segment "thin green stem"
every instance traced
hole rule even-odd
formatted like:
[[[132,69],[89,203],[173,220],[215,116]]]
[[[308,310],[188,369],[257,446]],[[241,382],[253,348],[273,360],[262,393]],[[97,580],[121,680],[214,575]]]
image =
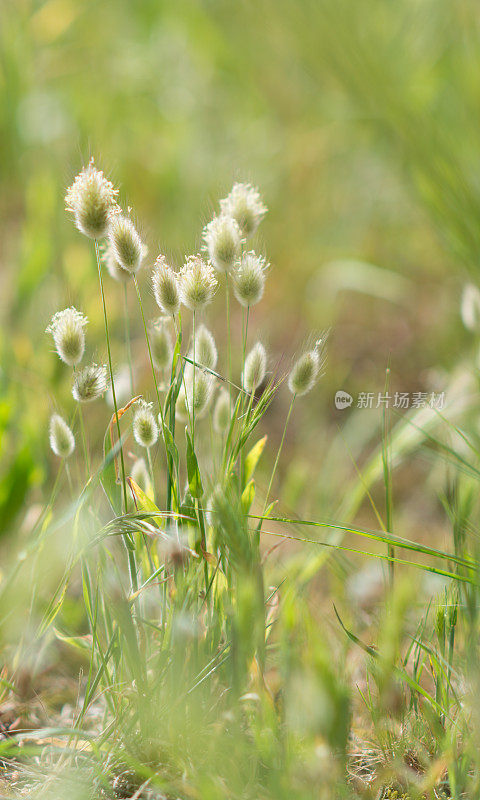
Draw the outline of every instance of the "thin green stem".
[[[229,296],[230,292],[229,285],[229,280],[228,271],[225,272],[226,284],[226,316],[227,338],[227,379],[230,390],[230,386],[232,378],[231,347],[230,313],[230,307]]]
[[[88,481],[91,473],[91,467],[90,462],[89,451],[84,422],[83,411],[80,403],[78,403],[79,416],[80,422],[81,435],[85,461],[86,472]]]
[[[101,295],[103,310],[106,341],[108,357],[110,378],[112,389],[112,393],[117,429],[118,437],[120,445],[120,456],[123,488],[124,508],[126,514],[127,504],[127,495],[123,448],[121,441],[121,433],[116,396],[115,385],[112,362],[109,331],[108,321],[102,274],[101,263],[99,252],[98,241],[95,239],[95,250],[98,272]]]
[[[172,501],[173,469],[174,464],[172,455],[168,452],[167,461],[168,466],[167,485],[167,510],[171,511]],[[170,405],[169,428],[172,438],[175,439],[175,421],[176,399],[173,403],[171,397]],[[181,321],[181,317],[179,314],[179,324],[178,326],[176,316],[172,315],[173,323],[176,335],[176,341],[181,349],[182,336]],[[171,381],[172,386],[176,373],[178,361],[172,362]],[[177,466],[177,488],[179,485],[179,469]],[[178,534],[178,521],[177,523],[177,536]]]
[[[243,356],[242,369],[244,368],[246,355],[246,351],[248,332],[249,318],[249,314],[250,308],[248,305],[245,313],[244,311],[244,325],[243,348]]]
[[[83,414],[82,408],[80,403],[78,401],[77,405],[78,415],[79,413],[81,435],[85,464],[86,474],[87,482],[90,476],[91,469],[88,444],[86,436]],[[75,365],[73,365],[73,372],[75,376],[76,369]]]
[[[148,332],[146,320],[143,307],[143,304],[139,288],[135,274],[133,278],[136,291],[141,313],[145,336],[152,373],[159,409],[162,425],[164,424],[163,410],[161,402],[157,379],[154,364]]]
[[[68,461],[65,458],[65,468],[72,498],[73,501],[75,498],[74,494],[74,490],[73,483],[70,468]]]
[[[270,478],[265,498],[264,506],[258,528],[258,536],[260,533],[261,529],[267,509],[270,494],[281,454],[289,421],[293,408],[296,396],[295,393],[292,398],[285,422],[281,439]]]
[[[136,276],[134,274],[133,278],[139,304],[140,308],[149,358],[156,394],[162,428],[163,432],[165,429],[165,423],[163,407],[162,407],[157,379],[155,369],[144,311],[143,304]],[[171,502],[171,484],[172,480],[171,471],[173,467],[169,454],[167,446],[165,434],[163,436],[167,460],[168,475],[167,496],[167,510],[170,510]]]
[[[101,265],[98,242],[99,241],[95,240],[95,249],[101,296],[103,309],[105,333],[108,356],[109,368],[113,400],[120,451],[120,459],[123,490],[123,497],[124,513],[127,513],[128,502],[123,448],[116,396],[111,353],[108,321]],[[135,554],[128,542],[124,537],[125,544],[127,551],[132,592],[136,593],[138,589],[138,584]]]
[[[128,365],[129,365],[130,380],[131,396],[134,397],[134,382],[133,367],[131,347],[130,324],[128,306],[128,297],[127,284],[125,281],[124,286],[124,311],[125,333],[125,340],[127,352]]]
[[[147,458],[149,467],[152,486],[153,491],[155,496],[155,487],[154,476],[152,459],[151,452],[151,447],[147,448]]]
[[[184,391],[185,399],[185,406],[187,413],[188,422],[190,426],[190,429],[192,429],[192,418],[190,410],[190,403],[189,405],[187,390],[185,378],[185,365],[183,365],[182,378],[182,383]],[[178,329],[175,316],[173,318],[174,320],[175,330],[177,334],[177,339],[179,335],[179,329]],[[193,371],[194,369],[193,365],[192,367]]]
[[[193,364],[194,362],[193,371],[192,401],[192,445],[194,451],[195,449],[195,387],[197,374],[196,367],[196,313],[193,309]]]
[[[245,370],[246,350],[247,338],[248,334],[249,312],[249,307],[248,305],[246,311],[243,312],[242,323],[243,328],[242,343],[242,376]],[[245,406],[245,394],[242,393],[241,409],[240,418],[242,421],[242,433],[243,435],[244,425],[243,414]],[[243,466],[243,447],[240,453],[240,480],[242,480]],[[251,407],[250,402],[248,407]],[[252,396],[253,398],[253,391]]]

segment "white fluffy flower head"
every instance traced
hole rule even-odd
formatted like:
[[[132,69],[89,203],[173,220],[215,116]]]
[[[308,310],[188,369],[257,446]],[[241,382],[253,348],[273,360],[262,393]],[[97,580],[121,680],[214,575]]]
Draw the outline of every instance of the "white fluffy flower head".
[[[480,290],[473,284],[470,283],[465,285],[462,293],[461,306],[461,315],[462,321],[466,328],[471,331],[480,331]]]
[[[88,319],[73,307],[70,307],[54,314],[46,331],[52,335],[57,353],[62,361],[70,366],[74,366],[80,362],[83,356],[85,348],[85,337],[84,328],[88,323]]]
[[[267,208],[263,203],[257,188],[248,183],[235,183],[232,188],[228,196],[220,201],[220,205],[222,213],[233,217],[237,222],[244,236],[249,236],[255,232],[259,224],[267,212]]]
[[[85,367],[80,371],[76,373],[72,390],[72,394],[75,400],[82,403],[94,401],[103,395],[106,391],[108,387],[108,378],[106,366],[93,363]]]
[[[232,413],[231,400],[229,392],[224,388],[222,388],[219,393],[215,404],[213,416],[213,423],[214,431],[219,434],[224,434],[227,430],[230,424]]]
[[[213,218],[205,227],[203,232],[204,246],[214,267],[220,272],[229,272],[240,255],[243,241],[241,230],[234,217],[222,214]]]
[[[107,234],[112,215],[117,212],[116,196],[118,192],[110,181],[106,179],[102,172],[95,169],[93,158],[85,169],[81,171],[67,191],[66,196],[66,207],[74,216],[76,227],[85,235],[94,239],[103,239]]]
[[[152,409],[152,404],[147,402],[142,399],[135,404],[135,409],[133,421],[133,430],[135,439],[140,446],[147,448],[152,447],[156,442],[158,438],[158,427]]]
[[[155,263],[152,278],[152,284],[155,298],[159,307],[165,314],[173,316],[177,314],[180,308],[180,300],[178,274],[167,264],[164,255],[159,255]]]
[[[323,335],[315,344],[314,348],[304,353],[295,363],[288,377],[288,385],[289,389],[293,395],[300,396],[306,394],[312,389],[320,375],[325,362],[325,357],[324,353],[327,335]]]
[[[217,282],[212,265],[204,261],[200,255],[193,255],[188,257],[180,273],[179,280],[179,285],[180,297],[183,304],[193,311],[198,311],[203,309],[213,298],[217,286]]]
[[[50,420],[49,433],[50,446],[55,455],[61,458],[68,458],[73,452],[75,448],[75,438],[70,428],[63,418],[57,414],[53,414]]]
[[[233,275],[233,287],[235,296],[240,303],[245,307],[249,307],[254,305],[260,301],[263,295],[267,270],[268,266],[264,257],[256,255],[254,251],[250,251],[243,254],[241,259],[237,263]]]
[[[265,378],[267,362],[267,356],[264,346],[258,341],[246,356],[244,369],[242,375],[242,384],[244,389],[252,394],[261,384]]]
[[[140,268],[144,257],[146,253],[146,249],[132,221],[127,217],[121,214],[116,214],[112,216],[108,234],[109,244],[112,255],[119,266],[131,274],[135,274]]]
[[[173,345],[168,325],[169,317],[160,317],[151,325],[150,336],[150,343],[152,352],[152,356],[155,367],[160,370],[165,370],[171,366],[173,351]]]
[[[141,490],[148,495],[151,493],[152,486],[151,485],[151,478],[144,459],[142,458],[137,458],[131,468],[131,477]]]
[[[183,382],[179,390],[176,402],[175,411],[176,418],[181,422],[187,422],[189,414],[188,413],[189,409],[187,409],[185,388]]]
[[[111,247],[107,247],[102,256],[102,260],[106,267],[108,272],[113,279],[119,282],[128,282],[132,277],[132,273],[121,266],[116,259]]]
[[[191,351],[191,357],[195,356],[195,363],[199,364],[212,370],[216,367],[218,356],[217,350],[214,338],[212,334],[205,325],[201,324],[196,332],[195,339],[195,352]]]
[[[214,387],[214,378],[209,374],[204,372],[197,368],[193,376],[193,369],[186,371],[185,380],[186,393],[188,408],[191,414],[193,408],[196,419],[201,419],[206,413],[213,395]]]

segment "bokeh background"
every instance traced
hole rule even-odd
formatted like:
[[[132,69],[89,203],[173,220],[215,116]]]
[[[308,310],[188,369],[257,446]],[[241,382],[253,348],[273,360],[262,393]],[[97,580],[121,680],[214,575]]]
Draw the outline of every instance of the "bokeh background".
[[[226,0],[99,0],[2,0],[0,11],[0,253],[1,257],[0,532],[16,534],[30,508],[47,494],[58,468],[48,451],[47,422],[53,406],[70,409],[69,384],[44,332],[53,311],[73,303],[90,317],[89,341],[102,342],[102,323],[92,251],[64,212],[64,190],[91,155],[121,189],[121,201],[132,207],[153,259],[161,249],[177,262],[199,246],[201,229],[235,179],[258,184],[269,210],[256,243],[272,263],[266,295],[252,316],[251,331],[267,340],[273,364],[285,369],[310,335],[331,328],[326,375],[316,391],[303,402],[290,428],[281,473],[284,506],[304,514],[337,516],[348,476],[355,475],[350,453],[360,462],[379,442],[383,420],[380,411],[335,410],[334,392],[382,391],[389,363],[391,389],[411,392],[445,388],[448,375],[466,361],[474,375],[476,338],[462,326],[459,311],[461,288],[467,279],[475,281],[480,253],[479,85],[480,63],[480,18],[475,0],[321,0],[233,2]],[[422,490],[429,466],[421,455],[398,473],[396,501],[409,526],[438,514],[438,501]],[[273,453],[281,434],[289,397],[280,394],[267,418]],[[121,289],[110,282],[107,289],[112,325],[120,344],[123,329]],[[131,296],[134,351],[140,358],[142,332]],[[146,269],[141,281],[151,316],[155,312]],[[233,325],[239,336],[239,311]]]

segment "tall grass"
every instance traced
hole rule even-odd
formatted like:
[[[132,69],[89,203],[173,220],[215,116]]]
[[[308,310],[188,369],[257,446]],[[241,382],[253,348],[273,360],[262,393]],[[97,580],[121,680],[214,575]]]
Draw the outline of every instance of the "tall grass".
[[[90,237],[105,338],[92,344],[109,366],[91,366],[87,381],[83,366],[83,325],[64,331],[63,346],[57,346],[65,378],[74,381],[76,403],[62,410],[82,448],[71,449],[69,434],[59,426],[50,434],[59,469],[52,494],[30,530],[26,545],[0,583],[3,636],[12,642],[19,618],[26,621],[0,676],[0,698],[7,723],[0,749],[7,781],[6,796],[79,797],[303,798],[476,797],[480,791],[476,694],[478,671],[478,437],[469,424],[477,396],[456,394],[452,378],[449,406],[443,415],[427,408],[394,421],[384,416],[382,441],[345,490],[339,519],[298,518],[273,497],[288,426],[307,390],[321,391],[324,337],[298,359],[288,375],[273,371],[258,342],[252,347],[256,321],[251,284],[238,288],[249,241],[246,231],[229,226],[233,239],[205,237],[208,254],[189,258],[180,272],[157,260],[155,296],[165,319],[149,321],[145,301],[151,271],[139,235],[128,226],[115,234],[119,216],[115,193],[105,201],[103,176],[95,171],[86,193],[70,202],[78,228]],[[452,531],[449,541],[403,537],[395,508],[394,468],[422,445],[444,474],[442,503]],[[131,347],[127,301],[126,324],[119,341],[131,376],[125,392],[116,377],[106,282],[112,274],[133,285],[144,350]],[[389,577],[382,589],[382,605],[362,624],[362,609],[346,601],[345,581],[351,557],[385,563]],[[215,290],[226,294],[224,329],[210,355],[197,344],[200,323]],[[330,621],[311,609],[320,588],[313,580],[330,557],[340,578]],[[282,393],[290,395],[277,449],[268,454],[268,411]],[[152,330],[162,324],[171,338],[167,365],[157,366],[152,348]],[[237,342],[231,331],[231,304],[243,296],[243,331]],[[379,530],[354,524],[355,515],[364,502],[372,506]],[[275,559],[276,543],[298,548],[287,570]],[[422,579],[441,580],[434,602],[425,602]],[[109,420],[101,403],[109,373],[114,412]],[[66,686],[57,689],[48,674],[52,664],[58,672],[58,653]],[[271,462],[265,491],[257,477],[262,458]],[[264,260],[257,263],[249,278],[264,281]],[[37,686],[44,682],[48,701],[36,702]],[[149,380],[134,380],[143,358]],[[90,413],[83,420],[82,401],[92,401]],[[117,271],[104,267],[113,256]]]

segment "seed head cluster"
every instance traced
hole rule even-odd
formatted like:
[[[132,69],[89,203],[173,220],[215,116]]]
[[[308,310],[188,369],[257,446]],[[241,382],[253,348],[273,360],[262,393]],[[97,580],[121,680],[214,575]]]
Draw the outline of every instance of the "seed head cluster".
[[[117,265],[128,273],[135,274],[141,266],[146,249],[132,221],[127,217],[121,214],[117,214],[112,218],[108,233],[109,246],[111,254]]]
[[[219,434],[224,434],[227,430],[230,424],[232,414],[230,393],[226,389],[222,388],[219,393],[215,404],[213,418],[213,423],[214,431]]]
[[[212,266],[203,260],[201,256],[197,255],[193,255],[188,257],[180,273],[179,280],[179,289],[181,301],[185,306],[193,311],[199,311],[212,301],[217,285],[217,281]]]
[[[235,183],[232,188],[228,196],[220,201],[221,213],[234,218],[238,224],[243,236],[247,237],[253,234],[267,212],[267,208],[263,203],[257,188],[247,183]]]
[[[317,380],[324,364],[324,352],[326,337],[322,337],[316,343],[313,349],[304,353],[300,357],[295,363],[288,377],[288,387],[292,394],[296,396],[301,396],[311,391]]]
[[[132,278],[132,273],[121,266],[116,259],[111,247],[107,247],[103,254],[102,259],[111,277],[116,281],[125,283]]]
[[[135,439],[140,446],[147,448],[152,447],[156,442],[158,438],[158,428],[152,408],[152,404],[148,403],[143,400],[139,400],[136,405],[133,421],[133,430]]]
[[[105,365],[99,365],[92,363],[75,374],[72,392],[74,399],[78,402],[82,403],[91,402],[104,395],[108,387],[108,380],[107,369]]]
[[[158,306],[164,314],[172,316],[177,315],[180,308],[180,298],[178,277],[176,272],[168,265],[164,256],[160,254],[155,263],[152,278],[152,283],[154,295]]]
[[[463,289],[461,301],[461,315],[462,321],[466,328],[471,331],[480,331],[480,290],[473,284],[469,283]]]
[[[234,401],[225,383],[214,400],[220,376],[216,373],[219,355],[214,337],[205,324],[195,325],[195,313],[201,312],[212,302],[218,286],[218,272],[230,275],[234,295],[242,307],[248,310],[262,300],[269,265],[264,256],[244,248],[247,239],[255,233],[267,210],[256,187],[248,183],[235,183],[229,194],[220,201],[219,211],[203,230],[203,254],[188,255],[181,270],[171,267],[163,254],[157,257],[151,275],[154,298],[163,315],[151,322],[148,340],[154,369],[173,373],[174,387],[178,391],[175,412],[180,419],[199,419],[205,416],[213,404],[212,420],[214,432],[222,436],[238,422],[232,419]],[[67,192],[66,203],[79,231],[96,241],[106,239],[102,249],[103,262],[112,279],[125,283],[137,274],[145,260],[147,248],[129,214],[122,212],[117,203],[117,190],[92,161],[77,176]],[[69,366],[76,367],[85,353],[85,328],[89,320],[72,306],[58,312],[52,318],[47,330],[52,336],[58,356]],[[105,395],[108,403],[113,404],[113,389],[110,385],[106,366],[92,363],[74,372],[72,394],[77,403],[87,403]],[[312,389],[322,370],[323,338],[296,361],[288,377],[288,387],[295,396],[305,394]],[[157,443],[164,421],[161,408],[157,419],[151,403],[138,398],[133,407],[132,429],[137,446],[148,449]],[[243,389],[251,395],[249,409],[257,390],[265,380],[267,368],[267,353],[262,343],[257,340],[244,360],[241,381]],[[52,414],[49,431],[51,449],[59,458],[68,458],[76,448],[74,434],[61,415]],[[121,366],[115,377],[115,400],[126,405],[133,393],[133,368],[138,363]],[[144,491],[154,496],[153,479],[143,458],[137,458],[131,468],[131,477]],[[193,312],[193,339],[183,361],[181,357],[185,331],[180,312],[182,306]],[[478,315],[478,297],[470,290],[464,303],[468,320]],[[174,351],[170,325],[173,316],[178,342]],[[166,388],[155,380],[158,392]],[[226,364],[220,364],[220,375]]]
[[[228,272],[233,268],[235,261],[239,258],[243,241],[241,230],[236,220],[231,216],[222,214],[213,218],[206,226],[203,233],[204,244],[204,248],[208,253],[209,258],[215,268],[220,272]]]
[[[214,370],[217,364],[218,354],[214,338],[212,334],[203,323],[197,330],[195,338],[195,352],[190,355],[195,356],[195,363],[203,366],[209,369]]]
[[[113,215],[118,211],[116,200],[118,192],[110,181],[105,178],[102,171],[95,169],[93,158],[85,169],[81,171],[67,191],[65,200],[67,210],[73,214],[76,226],[84,235],[96,240],[105,238]]]
[[[151,480],[144,458],[137,458],[131,468],[131,477],[134,481],[144,493],[149,494],[151,487]]]
[[[189,370],[185,380],[187,402],[190,412],[195,414],[195,419],[204,417],[210,405],[214,390],[214,381],[211,375],[202,371],[197,368],[193,376],[193,370]]]
[[[50,420],[49,433],[50,445],[54,454],[61,458],[65,459],[71,456],[75,448],[75,439],[73,433],[68,425],[62,417],[57,414],[53,414]]]
[[[173,349],[171,337],[167,325],[167,318],[160,317],[154,323],[151,328],[150,338],[150,342],[154,364],[157,369],[164,370],[170,367],[172,359]]]
[[[70,366],[76,366],[81,360],[85,350],[85,336],[84,329],[88,323],[88,319],[73,307],[70,307],[54,314],[46,331],[52,335],[57,353],[62,361]]]
[[[265,347],[258,341],[250,351],[246,357],[245,364],[242,376],[242,383],[243,387],[247,392],[252,393],[261,385],[265,378],[267,362],[267,357]]]
[[[263,295],[265,283],[266,271],[269,266],[263,256],[257,256],[253,250],[249,252],[244,253],[237,264],[233,274],[233,285],[234,293],[238,301],[245,307],[250,307],[258,303],[261,299]]]

